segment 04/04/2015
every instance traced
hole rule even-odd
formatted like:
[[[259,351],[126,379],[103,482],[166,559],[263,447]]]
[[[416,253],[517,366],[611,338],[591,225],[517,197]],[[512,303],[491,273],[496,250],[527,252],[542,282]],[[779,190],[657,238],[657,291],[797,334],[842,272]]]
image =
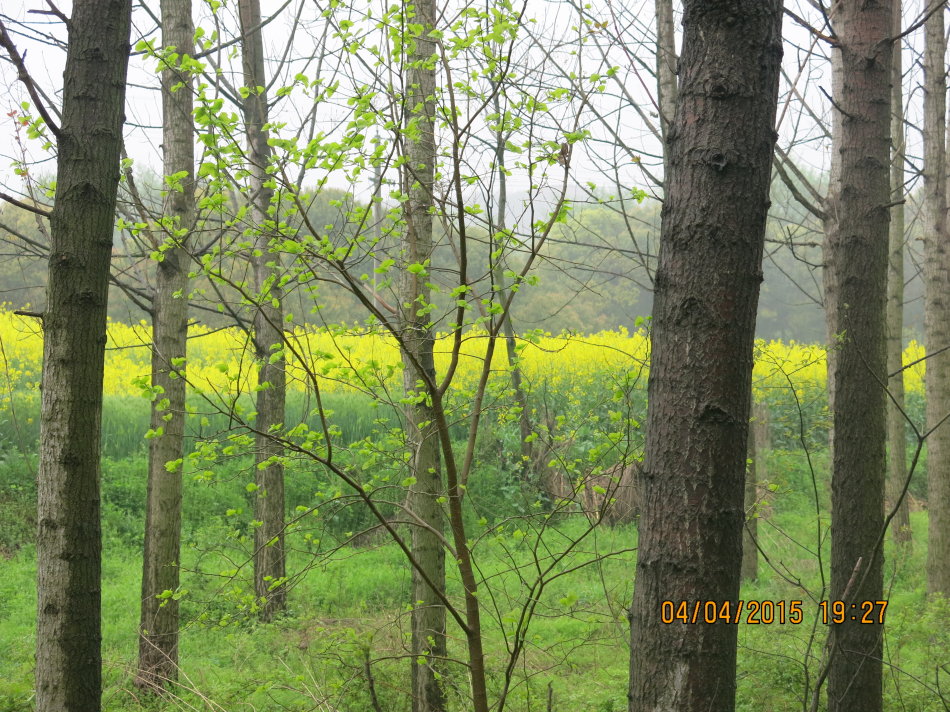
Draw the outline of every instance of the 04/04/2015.
[[[713,623],[737,624],[741,622],[754,625],[765,624],[800,624],[804,622],[804,602],[800,600],[783,601],[740,599],[736,601],[666,600],[661,603],[661,622],[665,624],[680,623],[686,624]],[[848,621],[864,624],[883,624],[888,603],[885,599],[877,601],[820,601],[817,606],[823,624],[840,624]]]

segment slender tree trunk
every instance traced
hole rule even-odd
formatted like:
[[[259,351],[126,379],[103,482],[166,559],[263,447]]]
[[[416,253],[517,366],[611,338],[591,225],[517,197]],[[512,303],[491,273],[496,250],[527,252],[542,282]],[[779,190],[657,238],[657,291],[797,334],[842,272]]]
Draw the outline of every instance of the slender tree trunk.
[[[408,59],[405,121],[414,130],[405,134],[407,162],[404,168],[405,191],[409,198],[405,207],[406,228],[403,258],[406,266],[427,263],[433,253],[433,195],[436,149],[434,128],[436,83],[435,69],[429,59],[436,53],[436,45],[429,36],[435,25],[436,9],[434,0],[417,0],[405,8],[422,31],[413,34]],[[445,591],[445,553],[438,533],[444,532],[444,515],[438,499],[446,495],[441,474],[439,441],[430,394],[406,408],[407,438],[411,452],[411,473],[416,482],[410,487],[407,503],[412,512],[432,529],[413,525],[411,540],[413,555],[432,583]],[[446,655],[446,610],[420,572],[413,566],[412,579],[411,652],[412,712],[438,712],[445,709],[445,694],[439,682],[439,669]],[[401,291],[400,322],[402,333],[405,390],[425,395],[424,375],[433,383],[435,378],[433,330],[429,314],[430,291],[428,274],[403,270]]]
[[[131,8],[131,0],[74,0],[68,35],[68,46],[64,77],[62,122],[57,139],[58,152],[56,201],[51,215],[51,238],[44,334],[37,534],[38,588],[36,675],[36,709],[40,712],[96,712],[101,706],[101,591],[100,438],[108,285],[116,199],[119,176]]]
[[[767,479],[767,468],[765,462],[766,453],[770,446],[768,440],[768,408],[763,402],[753,402],[752,415],[748,438],[748,464],[745,485],[745,506],[746,518],[743,539],[742,580],[757,580],[758,562],[758,535],[757,524],[759,516],[757,509],[759,484]]]
[[[904,278],[904,233],[905,225],[903,200],[904,187],[905,140],[904,135],[902,42],[897,41],[893,46],[891,135],[892,139],[891,168],[891,193],[892,203],[889,242],[887,309],[887,370],[889,374],[898,374],[889,379],[888,384],[891,396],[887,401],[887,424],[889,461],[887,481],[887,508],[891,509],[900,497],[907,473],[905,420],[901,412],[905,406],[904,375],[902,370]],[[912,541],[908,500],[904,496],[891,525],[895,542],[901,545],[910,545]],[[901,1],[895,0],[893,35],[899,35],[902,28]]]
[[[283,464],[271,460],[283,455],[283,450],[270,434],[271,429],[282,425],[285,417],[286,381],[282,326],[283,322],[282,291],[279,285],[280,261],[278,254],[270,252],[270,236],[265,225],[274,191],[267,185],[270,178],[266,171],[272,155],[265,126],[269,120],[266,92],[256,88],[266,86],[260,4],[259,0],[239,0],[245,86],[250,90],[243,107],[248,144],[248,157],[251,164],[250,191],[251,213],[256,232],[252,262],[258,303],[254,321],[254,347],[259,366],[256,425],[256,481],[255,518],[259,523],[255,531],[254,575],[256,595],[261,599],[260,618],[269,621],[286,606],[284,528],[285,505]]]
[[[946,81],[945,63],[947,44],[943,10],[931,15],[925,26],[924,73],[924,167],[924,211],[925,344],[928,354],[925,379],[927,428],[932,428],[950,413],[950,351],[939,352],[950,345],[950,248],[947,222]],[[928,504],[929,523],[927,569],[927,592],[950,595],[950,424],[944,422],[927,438]]]
[[[823,249],[823,299],[826,322],[826,353],[827,395],[830,414],[835,412],[835,380],[839,330],[836,311],[837,293],[834,271],[831,267],[832,254],[831,239],[837,228],[838,216],[835,206],[840,188],[841,164],[840,151],[832,150],[828,189],[825,199],[823,229],[824,234]],[[832,92],[833,96],[840,96],[844,78],[840,53],[834,51],[831,56]],[[832,137],[840,136],[842,129],[842,114],[838,111],[832,111]],[[829,461],[833,461],[834,435],[834,422],[832,417],[828,432]]]
[[[738,601],[744,518],[744,488],[754,332],[769,191],[779,70],[782,53],[780,0],[688,0],[684,4],[684,36],[680,70],[679,104],[668,140],[670,171],[662,216],[661,240],[654,306],[646,452],[641,479],[639,547],[631,620],[630,712],[669,710],[680,712],[724,712],[735,708],[736,625],[664,625],[662,601]]]
[[[152,383],[158,390],[152,409],[152,430],[163,434],[149,440],[148,487],[145,530],[137,687],[162,688],[166,680],[177,680],[179,609],[176,598],[159,597],[166,591],[176,591],[179,585],[182,491],[181,467],[166,467],[167,463],[182,460],[184,448],[185,381],[183,377],[187,343],[187,232],[180,237],[169,230],[169,243],[156,267],[156,286],[152,304],[153,314]],[[162,74],[164,174],[169,175],[185,172],[180,190],[168,190],[162,217],[170,218],[175,230],[190,230],[195,214],[192,74],[169,67]],[[161,0],[163,43],[164,48],[174,47],[180,56],[194,55],[191,0]]]
[[[757,538],[757,516],[756,512],[757,492],[757,481],[756,464],[758,457],[755,435],[755,423],[750,423],[747,439],[747,463],[744,494],[745,518],[745,527],[743,531],[741,577],[743,581],[753,581],[757,579],[758,561]]]
[[[673,0],[655,0],[656,31],[657,45],[656,53],[657,91],[661,133],[664,143],[664,184],[668,184],[669,164],[669,148],[666,144],[673,124],[677,101],[677,80],[678,58],[676,53]]]
[[[505,342],[507,362],[516,403],[519,409],[519,428],[521,461],[519,469],[522,479],[526,477],[533,461],[533,450],[530,436],[533,430],[531,423],[527,394],[523,386],[521,369],[516,347],[516,338],[510,312],[503,314],[502,333]],[[493,282],[496,286],[499,300],[507,303],[509,292],[505,276],[506,269],[505,248],[507,226],[507,179],[505,137],[504,131],[500,127],[495,136],[495,165],[499,188],[498,195],[497,216],[492,227],[495,236],[493,249],[497,251],[499,257],[492,262],[493,274]],[[495,111],[501,116],[501,106],[496,92],[495,103]]]
[[[881,384],[886,383],[885,317],[890,189],[889,185],[892,57],[891,45],[892,1],[880,0],[874,3],[840,2],[833,4],[832,22],[837,37],[843,80],[832,110],[841,115],[841,131],[833,137],[833,152],[841,157],[841,172],[831,208],[838,218],[829,237],[830,265],[837,296],[828,306],[840,337],[833,374],[834,389],[832,489],[831,600],[844,600],[847,606],[883,599],[882,554],[874,551],[883,525],[884,478],[886,467],[885,395]],[[881,711],[881,626],[847,621],[832,628],[833,652],[829,671],[828,692],[829,712]]]

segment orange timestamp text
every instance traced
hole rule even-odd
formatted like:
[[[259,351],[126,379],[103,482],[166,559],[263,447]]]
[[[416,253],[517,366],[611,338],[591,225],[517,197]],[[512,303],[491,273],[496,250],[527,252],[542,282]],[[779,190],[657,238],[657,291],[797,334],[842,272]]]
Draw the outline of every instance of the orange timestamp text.
[[[732,623],[737,624],[743,621],[748,624],[801,624],[804,620],[803,602],[799,600],[786,601],[756,600],[745,601],[741,599],[737,601],[682,601],[664,600],[661,605],[661,621],[666,624],[678,622],[694,624],[699,623]]]
[[[665,624],[680,623],[689,624],[708,623],[724,623],[737,624],[743,622],[751,625],[788,624],[800,624],[804,622],[804,602],[800,600],[783,601],[760,600],[743,600],[734,601],[664,600],[661,604],[661,622]],[[847,621],[869,624],[883,624],[888,601],[864,601],[846,604],[840,601],[820,601],[819,606],[822,622],[838,624]]]

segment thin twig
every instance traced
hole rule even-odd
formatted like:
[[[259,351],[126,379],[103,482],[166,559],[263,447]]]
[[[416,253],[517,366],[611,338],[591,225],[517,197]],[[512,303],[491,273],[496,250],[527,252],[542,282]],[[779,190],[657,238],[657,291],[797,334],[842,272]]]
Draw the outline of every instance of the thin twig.
[[[60,136],[60,129],[47,111],[34,82],[26,67],[24,59],[25,55],[21,56],[9,35],[5,26],[0,19],[0,44],[8,53],[12,62],[16,66],[18,79],[26,88],[37,110],[52,134],[59,140]]]

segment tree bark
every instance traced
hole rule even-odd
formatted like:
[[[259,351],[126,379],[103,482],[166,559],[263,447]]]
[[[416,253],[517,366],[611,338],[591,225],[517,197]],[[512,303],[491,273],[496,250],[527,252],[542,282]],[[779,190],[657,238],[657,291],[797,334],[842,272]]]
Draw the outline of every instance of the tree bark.
[[[68,30],[68,46],[64,77],[62,121],[57,138],[58,153],[56,201],[52,211],[47,304],[43,319],[44,333],[37,537],[38,595],[36,674],[36,709],[40,712],[95,712],[101,707],[101,586],[100,447],[103,373],[109,272],[120,161],[131,12],[131,0],[75,0]]]
[[[144,546],[138,670],[136,686],[154,689],[164,687],[165,681],[177,679],[179,607],[175,597],[160,597],[165,591],[175,592],[179,585],[182,496],[181,464],[171,469],[165,464],[182,460],[184,449],[184,421],[186,392],[184,374],[187,340],[188,300],[187,233],[195,219],[194,151],[192,73],[182,72],[171,66],[162,71],[163,131],[163,159],[165,176],[184,172],[180,190],[168,189],[162,216],[172,220],[173,230],[169,230],[166,246],[156,267],[156,284],[152,304],[153,313],[152,384],[157,392],[152,408],[151,429],[162,434],[149,440],[148,482]],[[195,54],[191,0],[161,0],[163,48],[174,48],[181,57]]]
[[[270,251],[270,235],[265,225],[273,196],[267,171],[272,154],[265,125],[269,122],[267,96],[263,88],[266,84],[260,4],[259,0],[240,0],[239,8],[242,37],[244,83],[249,92],[243,106],[248,145],[248,159],[251,164],[250,189],[251,212],[255,233],[252,260],[257,304],[254,320],[254,348],[259,367],[257,403],[255,460],[257,467],[255,510],[256,520],[254,566],[255,591],[260,600],[260,618],[267,621],[286,608],[284,528],[285,505],[283,464],[272,460],[283,455],[283,450],[271,435],[271,430],[282,425],[285,417],[286,381],[282,326],[283,320],[282,291],[279,285],[280,267],[279,255]]]
[[[833,375],[834,401],[833,421],[831,599],[845,601],[849,613],[860,608],[860,602],[883,599],[882,554],[875,549],[883,524],[884,479],[886,467],[885,395],[882,386],[886,381],[885,313],[888,248],[892,52],[890,39],[893,25],[892,1],[882,0],[874,3],[840,2],[833,4],[832,22],[837,38],[843,79],[832,110],[841,116],[841,130],[833,138],[833,153],[841,157],[841,173],[830,208],[838,217],[829,238],[830,264],[837,297],[827,305],[839,336]],[[829,712],[881,711],[881,627],[848,620],[832,627],[833,649],[828,681]]]
[[[662,601],[708,601],[737,603],[739,590],[744,512],[744,488],[754,332],[769,191],[779,70],[782,53],[781,4],[778,0],[689,0],[684,3],[684,34],[677,113],[668,141],[670,172],[662,216],[660,255],[655,287],[646,453],[640,484],[642,509],[634,597],[630,615],[632,648],[629,705],[631,712],[663,710],[715,712],[735,709],[736,625],[663,625]]]
[[[924,75],[924,166],[924,217],[925,343],[928,354],[925,379],[927,428],[932,428],[950,413],[950,352],[937,352],[950,345],[950,250],[947,221],[946,82],[945,58],[947,47],[943,10],[932,14],[925,24]],[[938,593],[950,596],[950,424],[943,422],[927,438],[928,506],[929,522],[927,568],[927,589],[929,594]]]
[[[893,375],[888,382],[891,397],[887,401],[887,423],[889,460],[887,480],[887,507],[889,511],[896,504],[901,495],[907,473],[906,456],[906,425],[902,411],[905,405],[904,374],[902,370],[904,278],[904,239],[905,221],[903,200],[905,196],[904,185],[905,142],[904,134],[902,42],[897,41],[893,46],[891,135],[892,139],[891,168],[891,219],[889,230],[888,286],[887,295],[887,372]],[[900,546],[909,546],[912,542],[908,498],[904,497],[891,524],[894,540]],[[902,30],[901,1],[895,0],[893,34],[898,36]]]
[[[411,654],[412,712],[438,712],[445,709],[445,696],[439,681],[438,670],[446,655],[446,610],[425,579],[445,590],[445,554],[439,534],[444,531],[444,518],[439,498],[445,495],[441,472],[439,439],[430,394],[424,382],[435,383],[433,328],[429,314],[430,292],[428,275],[403,269],[399,313],[402,338],[405,390],[420,395],[420,400],[406,407],[406,436],[411,453],[410,468],[415,481],[410,487],[407,502],[411,511],[431,528],[412,526],[411,542],[413,555],[425,575],[414,566],[412,572]],[[405,8],[422,30],[409,39],[405,119],[407,131],[404,135],[407,162],[404,168],[404,189],[409,198],[405,205],[406,230],[403,250],[404,266],[427,263],[433,253],[433,194],[436,151],[434,124],[436,83],[434,66],[430,59],[436,52],[436,45],[429,35],[435,25],[436,9],[434,0],[416,0]]]

